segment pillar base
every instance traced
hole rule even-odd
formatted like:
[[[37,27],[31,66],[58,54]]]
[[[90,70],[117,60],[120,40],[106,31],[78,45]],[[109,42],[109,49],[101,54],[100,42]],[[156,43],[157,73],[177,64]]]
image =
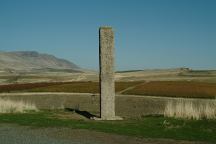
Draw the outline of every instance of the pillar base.
[[[93,117],[90,119],[98,121],[103,120],[111,120],[109,121],[116,120],[123,120],[123,118],[119,116],[114,116],[116,117],[107,118]]]

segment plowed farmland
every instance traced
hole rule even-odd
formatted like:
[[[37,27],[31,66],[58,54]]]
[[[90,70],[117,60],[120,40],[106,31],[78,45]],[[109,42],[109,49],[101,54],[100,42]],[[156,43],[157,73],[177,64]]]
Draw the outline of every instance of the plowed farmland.
[[[116,82],[116,92],[124,94],[138,95],[161,96],[175,97],[198,98],[215,98],[216,96],[216,84],[214,83],[200,82],[178,81],[155,81],[149,82],[140,81],[136,82]],[[99,93],[99,83],[97,82],[59,82],[57,83],[36,83],[16,84],[4,85],[0,85],[0,92],[65,92],[88,93]]]
[[[151,81],[153,82],[144,83],[132,89],[125,92],[123,93],[126,94],[144,95],[157,96],[163,96],[175,97],[179,97],[202,98],[215,98],[216,96],[216,84],[214,83],[195,82],[179,81]]]

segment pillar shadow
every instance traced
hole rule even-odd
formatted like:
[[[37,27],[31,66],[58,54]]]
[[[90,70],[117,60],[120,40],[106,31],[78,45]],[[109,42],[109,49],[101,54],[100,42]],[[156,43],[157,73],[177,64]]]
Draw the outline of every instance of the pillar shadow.
[[[65,108],[66,111],[74,112],[89,119],[93,118],[94,117],[99,117],[95,115],[90,113],[87,111],[81,111],[76,109],[70,108]]]

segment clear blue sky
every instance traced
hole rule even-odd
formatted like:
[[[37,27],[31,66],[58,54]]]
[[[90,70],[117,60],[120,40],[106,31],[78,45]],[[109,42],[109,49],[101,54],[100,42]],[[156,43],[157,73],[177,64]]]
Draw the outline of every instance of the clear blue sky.
[[[58,57],[67,59],[84,68],[98,69],[98,30],[99,26],[106,25],[112,26],[115,30],[116,36],[116,70],[137,69],[189,67],[195,69],[216,69],[216,0],[0,0],[0,51],[35,51],[52,54]]]

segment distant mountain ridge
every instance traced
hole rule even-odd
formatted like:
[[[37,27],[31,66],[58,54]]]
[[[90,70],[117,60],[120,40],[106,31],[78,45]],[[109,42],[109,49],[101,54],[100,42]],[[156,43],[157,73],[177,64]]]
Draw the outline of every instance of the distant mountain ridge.
[[[35,51],[20,51],[8,52],[4,52],[0,51],[0,70],[17,71],[25,71],[44,70],[51,70],[49,69],[56,70],[80,70],[82,69],[75,64],[67,60],[58,58],[52,55],[46,54],[42,54]]]

